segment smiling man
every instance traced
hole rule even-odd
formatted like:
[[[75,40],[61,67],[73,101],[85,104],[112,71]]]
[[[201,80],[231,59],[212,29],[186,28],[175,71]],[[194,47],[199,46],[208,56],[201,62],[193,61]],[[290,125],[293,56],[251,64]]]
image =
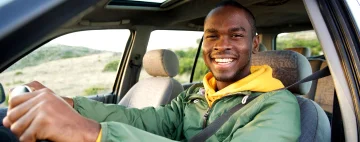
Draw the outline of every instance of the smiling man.
[[[236,2],[225,1],[212,10],[207,16],[204,25],[203,58],[210,71],[203,79],[203,83],[195,84],[176,98],[170,104],[156,108],[150,107],[142,109],[130,108],[113,104],[105,104],[90,100],[84,97],[76,97],[72,99],[58,97],[49,89],[37,82],[28,83],[29,87],[36,89],[33,92],[13,97],[10,101],[8,115],[3,119],[4,126],[10,128],[13,133],[23,141],[33,141],[37,139],[46,139],[54,141],[154,141],[188,140],[200,132],[225,112],[239,103],[246,102],[248,97],[257,97],[244,107],[233,114],[227,122],[214,134],[206,141],[272,141],[276,142],[283,141],[297,141],[300,135],[300,116],[299,107],[295,96],[286,90],[277,90],[284,87],[281,81],[272,77],[272,68],[266,65],[260,66],[251,66],[250,62],[252,54],[256,54],[258,50],[259,39],[256,33],[255,20],[251,12]]]

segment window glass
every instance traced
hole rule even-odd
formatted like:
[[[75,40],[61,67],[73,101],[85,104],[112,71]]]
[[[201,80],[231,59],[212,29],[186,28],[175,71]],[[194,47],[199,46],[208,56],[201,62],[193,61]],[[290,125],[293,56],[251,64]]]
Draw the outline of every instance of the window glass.
[[[83,96],[107,93],[111,93],[115,78],[118,65],[130,34],[129,30],[93,30],[70,33],[56,38],[40,47],[18,61],[0,74],[0,81],[3,85],[6,92],[13,87],[36,80],[53,90],[57,94],[61,96]]]
[[[360,0],[355,1],[351,0],[346,0],[347,4],[349,8],[349,12],[351,16],[352,15],[353,20],[354,19],[358,29],[359,32],[360,30],[360,15],[359,17],[360,9]]]
[[[318,39],[314,30],[309,30],[311,31],[304,31],[288,33],[282,33],[277,36],[276,43],[276,50],[282,50],[286,48],[301,47],[306,47],[310,48],[311,52],[311,56],[323,55],[322,49]]]
[[[0,8],[4,6],[13,1],[14,0],[1,0],[0,3]]]
[[[188,83],[190,80],[190,76],[192,69],[197,50],[201,38],[203,34],[203,32],[186,31],[174,31],[162,30],[152,31],[147,49],[147,51],[158,49],[167,49],[171,50],[178,56],[179,62],[179,74],[176,76],[174,78],[181,83]],[[140,75],[140,80],[146,78],[150,77],[150,75],[142,68]]]
[[[206,65],[205,64],[205,63],[202,56],[202,51],[200,51],[200,54],[197,61],[194,74],[193,78],[193,82],[200,82],[204,79],[203,78],[208,71],[209,73],[209,71]]]

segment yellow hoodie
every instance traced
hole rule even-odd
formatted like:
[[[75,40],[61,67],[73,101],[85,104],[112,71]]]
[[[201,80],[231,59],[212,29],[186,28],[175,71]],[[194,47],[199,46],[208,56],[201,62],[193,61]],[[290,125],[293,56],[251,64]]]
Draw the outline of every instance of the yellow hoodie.
[[[242,91],[264,92],[267,92],[283,88],[284,86],[281,81],[277,79],[272,77],[272,69],[270,66],[266,65],[261,65],[263,66],[251,66],[250,70],[251,74],[240,80],[216,92],[216,81],[211,72],[207,73],[203,79],[203,82],[205,90],[205,96],[208,103],[211,108],[211,106],[214,101],[223,97],[230,94]]]

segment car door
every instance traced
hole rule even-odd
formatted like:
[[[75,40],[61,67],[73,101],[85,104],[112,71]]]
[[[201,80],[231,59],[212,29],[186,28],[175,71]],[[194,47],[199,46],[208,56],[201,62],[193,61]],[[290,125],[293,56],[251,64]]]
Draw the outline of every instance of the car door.
[[[359,2],[355,0],[340,1],[332,0],[304,0],[304,3],[318,37],[323,48],[324,53],[331,71],[335,86],[334,112],[332,130],[332,141],[358,141],[360,129],[359,104],[359,72],[360,63],[359,60],[359,36],[359,21],[356,21],[360,15],[353,9],[359,9]]]

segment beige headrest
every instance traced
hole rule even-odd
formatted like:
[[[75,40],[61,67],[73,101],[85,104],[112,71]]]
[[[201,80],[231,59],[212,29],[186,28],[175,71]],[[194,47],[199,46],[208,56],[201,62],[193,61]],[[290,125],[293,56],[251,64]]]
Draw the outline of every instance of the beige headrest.
[[[143,66],[147,73],[152,76],[158,76],[169,77],[167,76],[173,77],[177,75],[179,70],[179,62],[177,57],[175,53],[169,50],[165,49],[160,49],[156,50],[149,51],[144,55],[143,60]]]
[[[306,47],[295,47],[291,48],[287,48],[283,50],[289,50],[294,51],[303,55],[306,57],[310,57],[311,56],[311,52],[310,48]]]
[[[309,61],[302,55],[293,51],[279,50],[277,51],[271,51],[257,52],[259,53],[253,55],[252,57],[251,64],[254,65],[269,65],[273,70],[273,77],[274,77],[280,80],[285,85],[283,86],[288,86],[312,74],[312,70]],[[301,85],[294,86],[288,89],[290,91],[295,94],[298,94],[303,95],[308,93],[311,87],[311,80],[310,82],[299,84]]]

